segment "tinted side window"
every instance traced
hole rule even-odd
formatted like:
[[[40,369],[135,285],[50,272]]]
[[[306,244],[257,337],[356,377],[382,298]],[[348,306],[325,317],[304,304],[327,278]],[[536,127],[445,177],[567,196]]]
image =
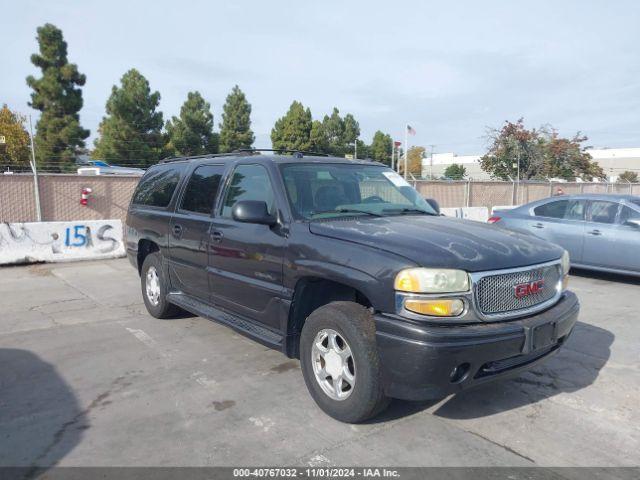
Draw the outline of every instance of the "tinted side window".
[[[245,200],[254,200],[266,202],[269,212],[273,214],[274,208],[274,195],[272,186],[266,169],[260,165],[240,165],[235,170],[224,197],[222,215],[224,217],[230,218],[233,205],[238,201]]]
[[[626,206],[623,206],[622,209],[620,216],[620,223],[623,224],[629,220],[635,220],[640,221],[640,212],[637,211],[630,208]]]
[[[180,205],[180,209],[198,213],[208,214],[212,212],[213,205],[220,183],[224,169],[224,165],[203,165],[195,169],[188,182]]]
[[[592,222],[606,224],[614,224],[618,208],[618,203],[615,203],[607,201],[592,201],[590,208],[590,221]]]
[[[585,219],[586,207],[586,201],[582,200],[574,200],[570,201],[565,213],[564,219],[571,220],[576,220],[580,221]]]
[[[569,204],[569,200],[561,200],[547,203],[539,206],[534,209],[535,216],[547,217],[552,218],[564,218],[566,212]]]
[[[185,164],[177,164],[158,167],[150,170],[142,177],[133,197],[132,203],[142,205],[161,207],[167,207],[170,202],[177,185],[180,179],[181,174],[185,167]]]

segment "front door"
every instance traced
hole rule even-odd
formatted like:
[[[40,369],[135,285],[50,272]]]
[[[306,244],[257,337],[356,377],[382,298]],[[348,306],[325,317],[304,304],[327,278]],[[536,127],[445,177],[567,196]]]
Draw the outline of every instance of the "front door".
[[[238,201],[245,200],[265,201],[271,214],[275,214],[277,206],[273,183],[268,171],[264,166],[256,164],[241,164],[235,168],[224,194],[219,215],[214,218],[211,230],[210,269],[210,282],[212,286],[213,301],[218,306],[275,328],[279,328],[281,301],[284,297],[283,278],[283,261],[286,238],[277,226],[270,226],[238,222],[233,219],[231,213],[233,205]]]
[[[169,261],[172,288],[204,301],[210,301],[207,269],[208,262],[209,233],[211,225],[211,216],[215,199],[224,170],[224,165],[205,164],[196,167],[189,179],[170,224],[169,244],[170,250]]]
[[[618,252],[618,262],[622,264],[621,269],[640,272],[640,238],[640,228],[637,222],[640,222],[640,209],[634,209],[623,205],[621,209],[618,223],[617,242],[619,246]]]

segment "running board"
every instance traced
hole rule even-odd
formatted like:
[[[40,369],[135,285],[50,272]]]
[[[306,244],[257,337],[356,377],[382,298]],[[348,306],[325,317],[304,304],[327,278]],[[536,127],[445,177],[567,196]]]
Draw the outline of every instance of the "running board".
[[[181,308],[194,314],[227,326],[243,334],[256,340],[264,345],[275,349],[282,350],[282,335],[251,320],[233,315],[224,311],[206,304],[194,298],[181,293],[169,293],[166,298],[171,303]]]

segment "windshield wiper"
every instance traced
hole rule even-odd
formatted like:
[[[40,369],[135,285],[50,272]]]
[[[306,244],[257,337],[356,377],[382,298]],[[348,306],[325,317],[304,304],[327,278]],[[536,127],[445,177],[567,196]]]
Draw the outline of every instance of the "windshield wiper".
[[[433,216],[438,216],[438,214],[433,212],[431,212],[416,208],[402,208],[400,209],[384,209],[381,211],[386,212],[392,213],[407,214],[418,213]]]
[[[315,212],[311,215],[314,216],[323,214],[336,213],[357,213],[364,214],[377,217],[382,217],[383,215],[371,212],[371,211],[362,210],[351,208],[338,208],[333,210],[319,211]]]

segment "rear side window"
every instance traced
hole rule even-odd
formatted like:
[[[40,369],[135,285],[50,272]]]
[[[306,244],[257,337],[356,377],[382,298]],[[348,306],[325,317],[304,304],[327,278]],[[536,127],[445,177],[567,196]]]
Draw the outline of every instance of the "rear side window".
[[[180,209],[203,214],[210,214],[217,194],[224,170],[224,165],[202,165],[195,169],[188,182],[180,205]]]
[[[535,215],[543,217],[579,221],[585,219],[586,202],[582,200],[561,200],[557,201],[551,202],[539,206],[534,209]]]
[[[132,200],[132,204],[160,207],[167,207],[170,202],[186,164],[177,164],[158,167],[149,170],[141,179]]]
[[[607,201],[592,201],[590,208],[590,218],[591,222],[606,224],[612,224],[615,222],[616,216],[618,209],[619,204]]]
[[[564,218],[566,212],[569,204],[569,200],[561,200],[557,201],[551,202],[535,207],[534,212],[536,216],[546,217],[551,218],[557,218],[559,219]]]

